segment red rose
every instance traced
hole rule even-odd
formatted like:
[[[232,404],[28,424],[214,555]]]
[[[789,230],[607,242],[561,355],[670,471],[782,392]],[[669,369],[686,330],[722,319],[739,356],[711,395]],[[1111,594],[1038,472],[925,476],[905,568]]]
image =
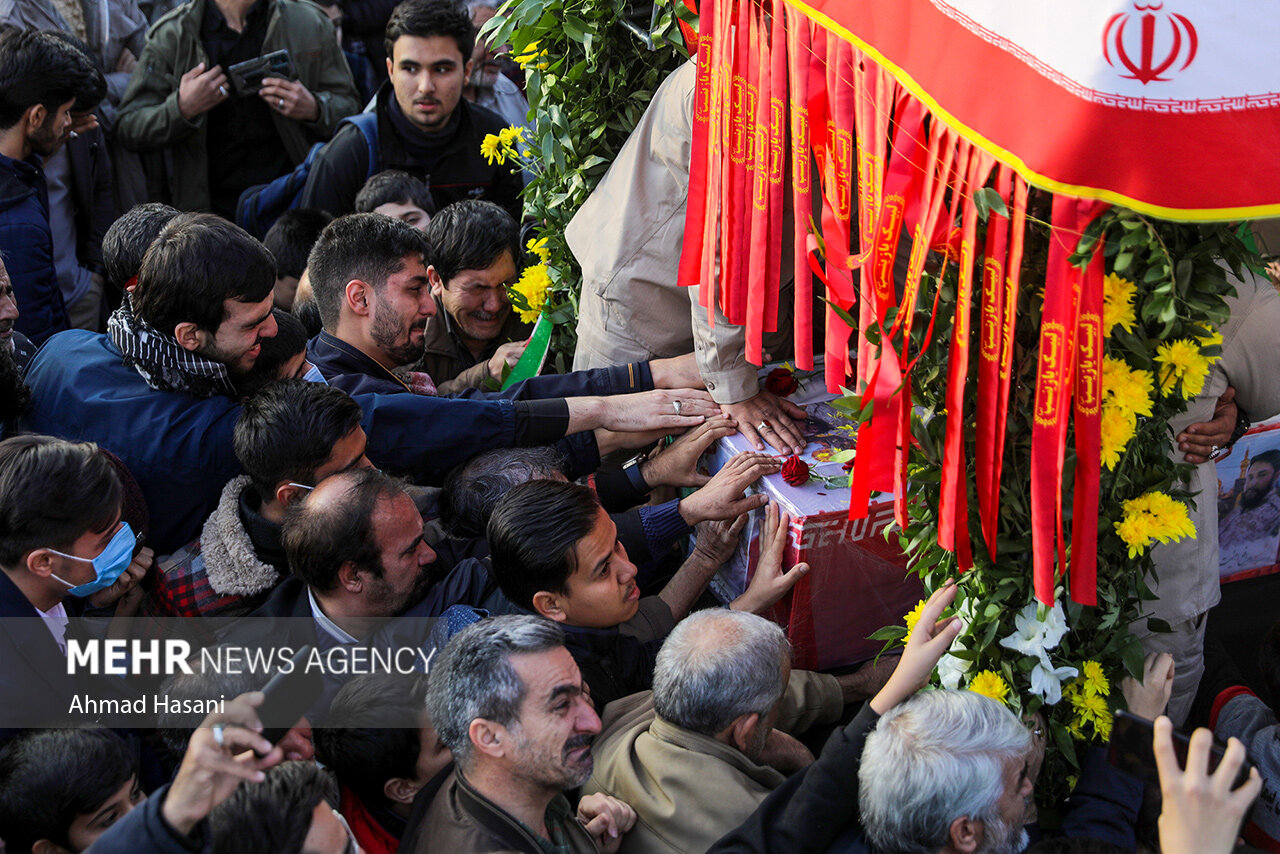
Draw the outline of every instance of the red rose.
[[[790,485],[796,487],[802,486],[810,480],[810,468],[800,457],[793,455],[782,465],[781,474],[784,480]]]
[[[765,388],[768,392],[780,396],[787,396],[798,390],[800,386],[792,371],[785,368],[780,367],[772,370],[765,378]]]

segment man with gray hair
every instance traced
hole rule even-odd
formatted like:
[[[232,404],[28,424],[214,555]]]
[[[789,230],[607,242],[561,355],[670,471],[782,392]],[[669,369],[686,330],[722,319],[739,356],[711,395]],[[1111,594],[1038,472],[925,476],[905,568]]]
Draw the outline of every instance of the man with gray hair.
[[[971,691],[932,691],[920,693],[885,713],[866,740],[859,772],[861,822],[868,840],[882,854],[934,854],[958,852],[981,854],[1015,854],[1027,847],[1026,815],[1033,788],[1029,765],[1032,736],[1012,712],[996,701]]]
[[[637,813],[636,827],[622,840],[622,854],[705,851],[719,838],[742,823],[785,778],[785,774],[812,762],[812,755],[796,740],[774,728],[778,723],[798,724],[803,716],[796,690],[790,690],[791,649],[781,629],[771,621],[747,612],[712,609],[696,612],[677,625],[658,652],[652,689],[614,702],[605,710],[602,733],[595,742],[595,770],[583,791],[608,794],[629,803]]]
[[[417,827],[406,833],[401,849],[414,852],[447,851],[451,854],[498,851],[537,854],[552,850],[579,854],[612,853],[635,819],[634,811],[618,800],[599,796],[582,798],[575,817],[563,792],[581,786],[593,768],[591,746],[601,726],[575,662],[564,645],[564,633],[552,622],[535,616],[513,615],[481,621],[456,635],[433,665],[426,703],[440,738],[452,753],[457,767],[433,790],[423,789],[419,801],[430,804]]]

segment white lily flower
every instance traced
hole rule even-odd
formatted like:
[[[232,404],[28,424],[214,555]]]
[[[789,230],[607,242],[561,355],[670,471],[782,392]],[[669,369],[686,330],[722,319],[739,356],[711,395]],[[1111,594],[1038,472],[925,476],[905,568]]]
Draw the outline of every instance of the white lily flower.
[[[1033,600],[1015,616],[1015,632],[999,641],[1000,646],[1034,657],[1040,658],[1047,664],[1047,653],[1057,647],[1068,630],[1064,609],[1061,602],[1055,602],[1043,621],[1038,617],[1039,603]]]
[[[1054,668],[1046,655],[1041,657],[1032,670],[1030,676],[1031,692],[1043,698],[1046,705],[1053,706],[1062,699],[1062,682],[1078,676],[1078,669],[1072,666],[1066,666]]]
[[[954,690],[958,688],[963,677],[970,669],[972,665],[971,661],[954,656],[951,653],[965,648],[961,640],[963,632],[967,630],[967,622],[962,633],[955,638],[947,653],[942,656],[937,665],[937,670],[941,684],[945,689]]]

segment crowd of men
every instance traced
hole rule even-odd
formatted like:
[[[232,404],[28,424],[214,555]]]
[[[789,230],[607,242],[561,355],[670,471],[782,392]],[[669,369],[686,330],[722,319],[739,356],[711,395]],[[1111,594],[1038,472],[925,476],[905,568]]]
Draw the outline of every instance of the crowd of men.
[[[526,264],[518,172],[480,156],[480,139],[529,118],[520,75],[476,30],[496,14],[495,0],[315,0],[192,0],[139,6],[134,0],[8,0],[0,3],[0,833],[4,852],[630,852],[774,851],[983,852],[1130,850],[1226,852],[1263,783],[1280,792],[1276,717],[1228,665],[1212,668],[1212,720],[1249,743],[1254,771],[1235,787],[1246,750],[1235,739],[1211,769],[1209,733],[1197,730],[1179,763],[1165,712],[1183,669],[1169,653],[1148,655],[1144,679],[1124,681],[1126,707],[1154,724],[1164,810],[1143,808],[1143,787],[1091,750],[1053,832],[1041,831],[1031,799],[1044,748],[1043,723],[971,691],[919,691],[961,630],[952,583],[931,596],[901,651],[833,675],[794,668],[787,636],[766,615],[810,569],[784,565],[789,517],[752,486],[782,467],[774,454],[801,448],[804,410],[760,388],[728,325],[683,314],[682,292],[661,297],[681,310],[609,320],[634,238],[648,239],[648,275],[665,288],[663,238],[622,228],[593,240],[620,186],[647,163],[640,132],[573,229],[573,242],[609,272],[584,317],[601,319],[572,371],[505,383],[528,338],[506,295]],[[416,652],[409,671],[363,672],[332,666],[305,686],[280,664],[245,672],[216,665],[244,647],[308,650],[351,663],[384,649]],[[76,671],[69,650],[103,640],[187,642],[185,666],[146,678],[137,649],[122,672]],[[722,605],[707,586],[736,550],[749,513],[760,519],[754,571],[742,594]],[[1273,508],[1276,459],[1257,457],[1231,524],[1260,507]],[[641,128],[688,107],[688,66],[665,84]],[[698,466],[711,444],[739,431],[755,446],[710,475]],[[1280,839],[1280,821],[1254,813],[1257,839]],[[1268,673],[1280,687],[1280,636],[1268,640]],[[650,187],[655,196],[680,192],[678,170]],[[667,327],[657,350],[642,345],[645,323]]]

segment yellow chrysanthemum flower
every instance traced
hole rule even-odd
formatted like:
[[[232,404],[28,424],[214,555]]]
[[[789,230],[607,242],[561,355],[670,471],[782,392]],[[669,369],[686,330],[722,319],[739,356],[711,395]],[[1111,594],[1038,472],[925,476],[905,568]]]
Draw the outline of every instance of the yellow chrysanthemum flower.
[[[985,670],[975,675],[969,683],[968,689],[1003,703],[1005,703],[1010,690],[1008,685],[1000,674],[990,670]]]
[[[908,613],[904,617],[904,621],[909,636],[918,622],[926,602],[923,600],[919,600],[916,606]]]
[[[1121,406],[1137,415],[1149,416],[1153,415],[1152,402],[1152,395],[1154,388],[1154,376],[1148,371],[1130,368],[1124,360],[1109,356],[1104,356],[1102,376],[1102,389],[1104,394],[1112,398]]]
[[[1197,396],[1203,389],[1211,364],[1219,359],[1219,355],[1207,356],[1200,352],[1202,348],[1221,345],[1222,336],[1216,332],[1196,341],[1184,339],[1161,343],[1155,357],[1160,366],[1158,373],[1161,394],[1168,395],[1180,381],[1182,396],[1187,399]]]
[[[1094,660],[1085,660],[1081,666],[1081,675],[1078,680],[1082,683],[1083,693],[1094,696],[1109,696],[1110,688],[1109,682],[1101,664]]]
[[[547,268],[543,263],[526,268],[512,290],[521,295],[528,304],[528,309],[517,309],[522,322],[529,323],[535,322],[541,313],[551,286],[551,282]]]
[[[547,238],[542,237],[540,238],[530,238],[526,244],[526,248],[529,252],[538,257],[543,264],[550,262],[550,253]]]
[[[1117,324],[1128,332],[1132,332],[1136,319],[1134,307],[1135,288],[1134,283],[1114,274],[1108,274],[1104,280],[1103,337],[1109,337]]]
[[[1129,557],[1134,558],[1144,553],[1146,548],[1155,542],[1166,543],[1195,535],[1195,528],[1189,517],[1186,505],[1161,492],[1152,491],[1123,503],[1123,519],[1113,524],[1117,533],[1128,546]]]
[[[1111,734],[1113,722],[1113,714],[1108,710],[1097,717],[1094,722],[1094,730],[1099,741],[1109,741]]]
[[[1114,470],[1119,463],[1122,453],[1136,433],[1136,419],[1132,411],[1123,407],[1110,398],[1106,398],[1103,403],[1100,428],[1101,440],[1101,460],[1108,470]]]
[[[1072,695],[1070,702],[1081,720],[1091,722],[1096,724],[1099,719],[1110,714],[1106,701],[1103,697],[1096,695],[1091,695],[1085,692],[1081,692]]]
[[[496,164],[501,165],[505,163],[505,156],[499,136],[495,134],[486,134],[481,143],[481,154],[490,165]]]
[[[512,57],[522,69],[526,69],[531,65],[540,70],[544,70],[548,67],[548,63],[543,58],[547,55],[546,51],[541,49],[539,41],[534,41],[529,43],[521,53]]]

